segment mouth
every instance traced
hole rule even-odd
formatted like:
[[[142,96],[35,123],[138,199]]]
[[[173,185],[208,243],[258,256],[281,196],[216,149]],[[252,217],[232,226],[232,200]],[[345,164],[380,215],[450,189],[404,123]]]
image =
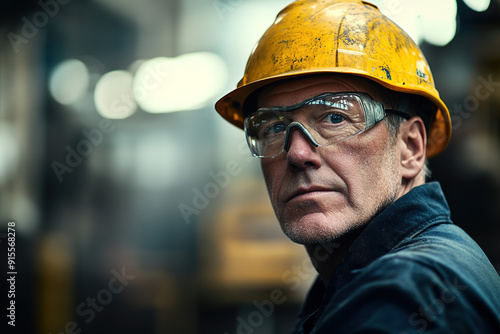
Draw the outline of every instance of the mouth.
[[[334,190],[326,188],[317,186],[313,186],[311,187],[303,188],[299,188],[295,190],[287,197],[286,201],[287,203],[292,200],[298,198],[304,198],[306,197],[318,195],[320,193],[331,192]]]

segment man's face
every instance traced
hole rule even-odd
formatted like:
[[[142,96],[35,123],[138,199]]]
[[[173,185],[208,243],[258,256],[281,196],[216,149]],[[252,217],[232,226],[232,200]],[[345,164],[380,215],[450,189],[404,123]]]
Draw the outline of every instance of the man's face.
[[[261,158],[261,165],[272,204],[283,231],[289,238],[298,243],[307,244],[329,241],[369,222],[371,218],[397,198],[401,183],[401,174],[395,141],[383,122],[379,122],[373,128],[347,140],[328,146],[314,147],[301,131],[295,128],[291,134],[291,142],[288,150],[273,158]],[[258,107],[264,107],[294,105],[308,98],[327,92],[366,92],[376,100],[380,99],[374,86],[359,77],[331,76],[304,77],[284,82],[278,82],[267,87],[258,95]]]

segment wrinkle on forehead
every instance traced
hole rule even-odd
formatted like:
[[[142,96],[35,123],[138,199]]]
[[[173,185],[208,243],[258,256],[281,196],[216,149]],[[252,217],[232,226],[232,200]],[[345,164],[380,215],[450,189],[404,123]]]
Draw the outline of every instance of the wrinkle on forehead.
[[[263,88],[259,93],[257,99],[258,107],[284,106],[296,104],[308,98],[327,92],[366,92],[376,100],[381,101],[383,97],[381,86],[367,79],[357,76],[337,74],[326,74],[324,75],[314,75],[294,78],[273,83]]]

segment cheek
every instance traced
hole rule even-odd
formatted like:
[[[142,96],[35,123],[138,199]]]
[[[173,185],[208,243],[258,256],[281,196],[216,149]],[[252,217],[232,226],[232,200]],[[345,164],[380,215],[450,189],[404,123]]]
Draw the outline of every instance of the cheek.
[[[261,169],[263,173],[266,184],[271,201],[274,202],[274,197],[275,199],[280,186],[279,180],[283,180],[284,176],[284,172],[281,167],[285,163],[279,163],[278,159],[274,158],[262,158],[261,161]]]
[[[385,136],[366,136],[360,135],[358,140],[349,142],[345,142],[342,146],[342,153],[339,154],[342,158],[338,160],[336,170],[344,181],[348,189],[349,201],[356,206],[370,206],[382,197],[386,197],[388,189],[393,187],[395,175],[397,173],[396,164],[396,156],[395,151],[391,149],[392,145],[388,142],[389,138]],[[372,134],[376,134],[375,130]]]

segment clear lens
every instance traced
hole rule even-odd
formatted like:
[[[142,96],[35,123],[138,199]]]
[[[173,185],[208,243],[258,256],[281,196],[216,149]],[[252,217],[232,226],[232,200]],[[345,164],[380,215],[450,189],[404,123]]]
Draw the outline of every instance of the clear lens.
[[[262,108],[245,119],[245,130],[248,143],[253,154],[259,157],[272,157],[281,153],[285,148],[286,137],[292,122],[299,122],[304,126],[317,143],[322,146],[332,145],[351,137],[367,129],[366,113],[365,109],[373,110],[378,108],[377,112],[384,112],[381,104],[371,99],[368,95],[360,93],[324,93],[293,106],[281,107]]]

